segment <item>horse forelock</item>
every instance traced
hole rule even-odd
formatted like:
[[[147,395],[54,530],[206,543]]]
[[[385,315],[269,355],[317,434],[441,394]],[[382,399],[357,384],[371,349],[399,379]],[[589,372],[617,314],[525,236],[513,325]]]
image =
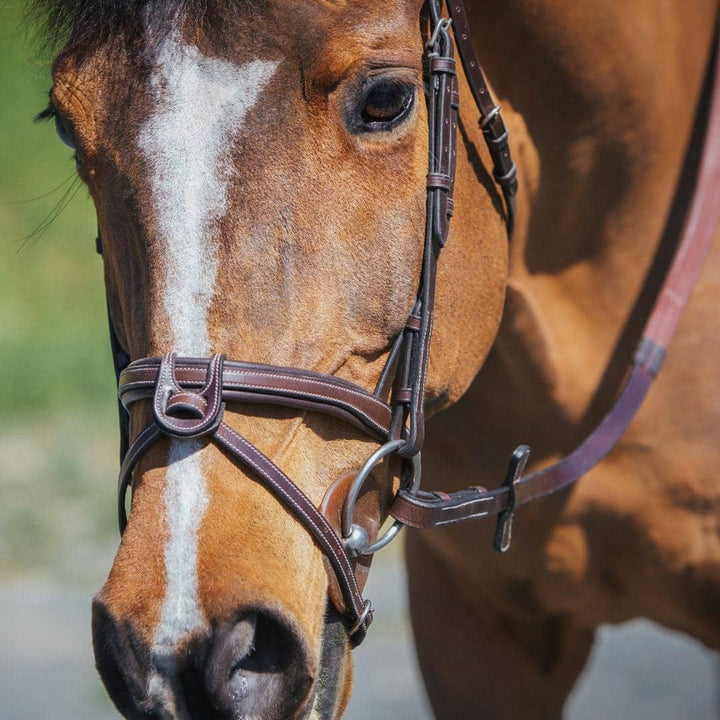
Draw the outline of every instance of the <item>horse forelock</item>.
[[[273,0],[33,0],[28,13],[38,29],[45,49],[50,53],[62,52],[82,56],[88,54],[110,40],[120,40],[129,48],[158,44],[168,35],[176,31],[179,22],[186,24],[188,28],[198,29],[218,42],[232,41],[235,36],[235,19],[241,19],[244,13],[268,10]],[[373,0],[308,0],[307,4],[330,8],[366,5]],[[400,0],[400,4],[412,6],[413,1]]]
[[[176,29],[178,21],[182,20],[192,26],[201,26],[205,32],[219,36],[226,32],[228,19],[235,13],[244,9],[261,7],[267,3],[263,0],[141,0],[34,0],[31,13],[39,20],[46,46],[52,51],[64,46],[65,51],[80,54],[88,53],[112,38],[121,37],[127,45],[135,45],[141,40],[145,43],[161,40]]]

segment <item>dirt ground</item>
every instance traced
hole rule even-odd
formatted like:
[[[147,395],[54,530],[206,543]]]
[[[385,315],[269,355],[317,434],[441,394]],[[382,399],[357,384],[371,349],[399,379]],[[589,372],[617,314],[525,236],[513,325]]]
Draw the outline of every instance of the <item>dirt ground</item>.
[[[42,718],[85,720],[118,720],[93,669],[89,623],[89,604],[94,590],[85,580],[71,584],[47,573],[20,577],[0,585],[0,720],[38,720]],[[687,718],[710,720],[720,719],[720,658],[695,642],[640,619],[620,627],[604,627],[600,632],[589,665],[566,704],[564,720],[676,720]],[[385,718],[396,720],[432,720],[419,677],[404,612],[404,576],[398,552],[382,556],[375,566],[368,592],[376,607],[376,619],[367,642],[356,652],[356,689],[346,720]],[[111,547],[102,553],[110,556]]]

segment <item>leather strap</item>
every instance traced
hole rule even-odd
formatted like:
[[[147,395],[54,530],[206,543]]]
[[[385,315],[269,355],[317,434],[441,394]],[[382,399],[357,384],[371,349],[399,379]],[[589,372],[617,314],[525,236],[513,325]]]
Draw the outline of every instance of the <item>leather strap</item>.
[[[499,106],[495,104],[484,76],[472,39],[472,34],[465,7],[461,0],[447,0],[448,13],[452,20],[456,45],[468,83],[481,117],[479,123],[494,164],[493,175],[495,180],[502,189],[506,205],[508,234],[512,236],[514,225],[516,193],[518,189],[517,170],[511,156],[509,144],[509,133],[502,119]]]
[[[682,233],[682,238],[655,305],[643,333],[643,338],[638,351],[641,361],[649,343],[665,352],[674,336],[679,322],[693,288],[697,282],[704,262],[717,229],[720,215],[720,39],[716,37],[713,87],[708,122],[702,155],[698,172],[695,191]],[[656,360],[650,364],[655,375],[660,368]]]
[[[405,446],[398,452],[407,459],[420,452],[424,439],[424,398],[433,320],[436,274],[438,255],[448,240],[450,220],[454,209],[453,195],[457,152],[458,92],[452,44],[449,33],[449,22],[439,17],[426,47],[426,64],[429,75],[427,98],[429,124],[429,160],[427,180],[426,228],[422,274],[418,296],[407,326],[399,370],[397,374],[392,403],[401,410],[401,420],[396,430],[404,429]]]
[[[118,385],[121,372],[130,362],[130,356],[124,349],[119,341],[111,315],[109,303],[106,303],[110,342],[116,381]],[[119,450],[120,460],[121,464],[128,450],[129,438],[129,425],[130,421],[129,414],[127,410],[118,398],[118,412],[120,445]],[[99,231],[96,240],[96,250],[100,255],[102,252],[102,243]]]
[[[404,490],[400,491],[391,508],[390,514],[408,526],[425,529],[485,517],[499,515],[510,508],[511,493],[515,493],[514,504],[520,506],[554,493],[575,482],[602,460],[620,439],[641,405],[651,385],[653,378],[643,366],[636,366],[612,409],[595,430],[580,446],[558,463],[524,477],[520,476],[509,486],[504,486],[492,491],[479,486],[452,494],[422,492],[414,496]]]
[[[387,438],[391,420],[391,407],[380,398],[357,385],[336,377],[300,369],[231,361],[225,361],[222,372],[222,400],[278,405],[321,412],[339,417],[381,440]],[[154,396],[161,358],[144,358],[131,363],[119,375],[119,396],[124,407],[128,409],[134,402]],[[175,376],[182,387],[193,389],[202,387],[211,361],[206,358],[177,358],[175,362]]]
[[[323,515],[297,486],[266,456],[227,425],[222,423],[211,437],[235,459],[243,464],[256,474],[267,488],[291,511],[310,533],[331,565],[345,601],[345,607],[339,607],[340,612],[344,612],[355,620],[349,631],[351,642],[355,645],[360,644],[364,638],[373,618],[371,603],[362,598],[351,561],[340,539]]]
[[[420,452],[424,439],[424,392],[433,322],[436,271],[439,252],[447,242],[450,222],[454,209],[453,193],[457,158],[458,84],[449,27],[453,27],[456,44],[465,74],[480,115],[480,124],[494,164],[494,178],[501,188],[506,202],[508,235],[512,235],[517,184],[517,172],[510,153],[508,132],[500,114],[500,108],[494,104],[473,46],[466,14],[462,0],[446,1],[451,22],[441,16],[442,0],[428,0],[426,8],[430,26],[430,36],[426,46],[425,65],[429,77],[427,96],[429,123],[429,164],[427,180],[426,234],[422,277],[417,299],[410,318],[417,318],[417,327],[407,326],[400,344],[400,357],[392,401],[393,408],[401,408],[397,426],[390,434],[394,439],[403,427],[406,446],[398,453],[407,459]]]

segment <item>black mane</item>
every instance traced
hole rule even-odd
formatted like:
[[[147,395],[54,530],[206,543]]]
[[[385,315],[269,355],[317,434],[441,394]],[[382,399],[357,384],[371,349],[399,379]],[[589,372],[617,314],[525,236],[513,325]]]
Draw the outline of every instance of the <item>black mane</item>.
[[[234,14],[241,4],[248,5],[247,0],[33,0],[33,14],[39,19],[45,47],[55,53],[63,47],[65,51],[81,53],[86,52],[111,39],[121,40],[131,46],[143,38],[151,41],[158,38],[147,37],[149,31],[152,35],[161,36],[172,29],[180,19],[211,32],[221,32],[227,23],[229,15]]]

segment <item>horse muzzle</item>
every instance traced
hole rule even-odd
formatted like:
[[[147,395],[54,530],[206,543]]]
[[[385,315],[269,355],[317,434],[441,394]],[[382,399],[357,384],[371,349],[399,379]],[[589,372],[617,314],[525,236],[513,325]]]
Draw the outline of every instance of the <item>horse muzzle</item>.
[[[231,621],[215,623],[208,631],[198,633],[167,649],[149,646],[130,624],[114,617],[102,600],[96,599],[93,604],[92,628],[96,665],[111,698],[122,715],[130,720],[214,720],[243,717],[272,720],[308,717],[315,693],[316,662],[300,632],[276,612],[260,608],[241,609]]]

